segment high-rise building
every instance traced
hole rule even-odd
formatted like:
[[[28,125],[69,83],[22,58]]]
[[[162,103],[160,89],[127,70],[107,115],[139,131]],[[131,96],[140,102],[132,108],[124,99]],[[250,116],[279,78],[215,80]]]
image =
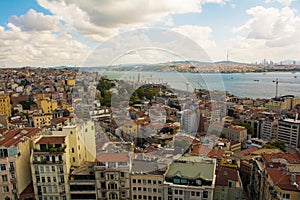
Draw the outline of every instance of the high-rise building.
[[[299,148],[300,146],[300,120],[294,119],[284,119],[278,121],[278,131],[277,136],[278,140],[285,142],[285,143],[288,147],[295,148]]]
[[[272,140],[277,138],[277,130],[278,120],[269,118],[266,119],[265,119],[261,122],[260,131],[260,135],[261,139],[268,141]]]

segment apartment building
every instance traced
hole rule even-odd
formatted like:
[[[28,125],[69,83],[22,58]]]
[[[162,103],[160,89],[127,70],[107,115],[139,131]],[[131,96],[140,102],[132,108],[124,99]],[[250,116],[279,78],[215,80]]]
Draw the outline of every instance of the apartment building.
[[[30,161],[31,164],[32,178],[34,189],[35,199],[40,200],[69,200],[70,198],[69,183],[68,183],[70,171],[70,159],[69,148],[66,144],[67,136],[46,135],[42,136],[34,141],[33,148]]]
[[[216,171],[216,181],[214,193],[214,200],[219,200],[224,199],[222,200],[242,199],[242,194],[243,190],[242,187],[242,183],[237,169],[233,168],[223,167],[218,167]]]
[[[247,140],[247,130],[245,127],[241,126],[228,124],[224,124],[219,122],[215,122],[212,124],[206,123],[205,126],[205,130],[211,132],[209,133],[220,135],[220,134],[224,134],[227,139],[239,142],[243,142]]]
[[[11,112],[10,97],[8,94],[0,94],[0,114],[3,114],[7,116],[11,116]]]
[[[0,141],[0,196],[7,199],[19,199],[20,195],[26,188],[31,182],[30,154],[31,138],[35,138],[41,133],[41,129],[35,128],[26,128],[22,129],[10,130],[4,132]]]
[[[260,125],[261,130],[260,131],[260,135],[261,139],[268,141],[272,140],[277,138],[277,132],[278,120],[277,120],[273,118],[268,118],[261,121],[261,127]]]
[[[101,153],[96,157],[95,174],[97,189],[97,200],[115,199],[126,200],[132,199],[130,197],[130,179],[131,159],[129,153]]]
[[[94,122],[91,120],[85,122],[81,122],[75,123],[75,119],[68,121],[68,123],[67,124],[63,126],[58,128],[60,130],[52,131],[53,135],[63,135],[68,136],[66,140],[66,144],[68,145],[69,149],[70,160],[71,166],[80,166],[82,162],[87,161],[94,162],[96,157],[96,142]]]
[[[300,146],[300,120],[292,119],[282,119],[284,120],[279,120],[278,125],[278,130],[277,134],[278,140],[285,142],[285,143],[288,147],[295,148],[299,148]]]
[[[70,177],[69,183],[70,185],[70,193],[71,199],[78,199],[93,200],[97,199],[96,194],[96,182],[95,178],[94,167],[95,163],[93,162],[84,162],[80,167],[76,168],[71,172]]]
[[[164,180],[164,175],[166,171],[166,167],[161,169],[155,161],[147,160],[136,159],[131,162],[133,163],[132,168],[130,179],[131,184],[131,199],[134,200],[144,199],[151,200],[163,200],[164,198],[164,184],[163,186]]]
[[[189,200],[208,199],[213,200],[213,193],[215,186],[215,180],[216,160],[204,157],[192,156],[184,156],[179,159],[174,161],[169,167],[166,173],[164,185],[164,199],[173,200]]]
[[[30,119],[31,125],[34,127],[42,127],[51,125],[52,115],[48,114],[41,114],[39,115],[33,115]]]

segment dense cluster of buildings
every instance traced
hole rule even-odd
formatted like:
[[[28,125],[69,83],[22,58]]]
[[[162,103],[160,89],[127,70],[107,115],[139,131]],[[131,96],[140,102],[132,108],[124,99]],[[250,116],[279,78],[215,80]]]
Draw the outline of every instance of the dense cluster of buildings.
[[[101,88],[97,90],[98,74],[64,69],[42,69],[26,67],[18,69],[1,69],[0,94],[0,194],[5,200],[12,199],[60,200],[77,199],[112,199],[181,200],[212,199],[216,200],[245,199],[300,199],[300,193],[300,122],[299,117],[300,99],[293,96],[286,96],[269,99],[255,99],[239,98],[229,94],[218,100],[212,100],[212,92],[197,89],[192,93],[175,91],[171,92],[160,84],[152,84],[158,92],[153,100],[143,98],[140,102],[129,104],[116,96],[124,96],[130,93],[130,86],[138,89],[139,83],[122,84],[115,80],[116,88],[109,89],[118,106],[111,105],[111,107],[101,105]],[[283,143],[285,148],[275,145],[278,141]]]

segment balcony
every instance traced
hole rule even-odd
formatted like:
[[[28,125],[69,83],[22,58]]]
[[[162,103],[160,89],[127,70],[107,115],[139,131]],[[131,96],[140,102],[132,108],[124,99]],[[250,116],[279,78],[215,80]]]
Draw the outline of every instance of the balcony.
[[[33,164],[62,164],[65,162],[63,160],[59,161],[48,161],[45,159],[38,161],[33,161]]]

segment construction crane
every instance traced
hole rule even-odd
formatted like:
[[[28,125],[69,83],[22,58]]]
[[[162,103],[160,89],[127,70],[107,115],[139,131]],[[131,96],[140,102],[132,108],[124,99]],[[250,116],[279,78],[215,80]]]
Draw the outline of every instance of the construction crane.
[[[278,78],[275,78],[277,79],[272,81],[276,83],[276,91],[275,98],[278,98],[278,86],[279,82]],[[300,82],[292,82],[284,81],[280,81],[280,83],[296,84],[300,84]]]

